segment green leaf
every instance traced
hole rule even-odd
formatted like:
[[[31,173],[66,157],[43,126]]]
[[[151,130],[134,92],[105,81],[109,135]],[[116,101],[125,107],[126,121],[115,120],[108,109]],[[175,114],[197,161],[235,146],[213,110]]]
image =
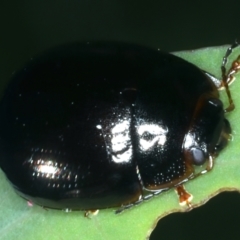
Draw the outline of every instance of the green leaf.
[[[5,178],[4,174],[0,171],[0,235],[2,240],[20,239],[29,240],[49,239],[53,240],[58,239],[83,240],[87,239],[110,240],[114,239],[123,240],[142,240],[148,237],[159,219],[173,212],[189,210],[185,207],[180,207],[178,203],[178,198],[173,189],[159,195],[148,201],[118,215],[114,215],[114,209],[102,210],[97,216],[90,219],[84,217],[82,211],[66,213],[58,210],[46,210],[38,206],[28,207],[26,201],[15,194],[12,188]],[[216,160],[214,168],[212,171],[196,179],[190,181],[185,184],[186,189],[193,194],[193,207],[203,204],[212,197],[222,191],[229,190],[240,190],[240,163],[239,159],[240,135],[239,137],[240,127],[238,119],[240,108],[240,75],[239,73],[236,80],[230,87],[236,108],[232,113],[227,114],[233,130],[233,141],[224,149]],[[193,51],[186,51],[175,54],[197,65],[203,69],[219,78],[221,77],[221,72],[220,68],[227,46],[207,48]],[[240,48],[236,48],[230,58],[228,66],[240,53]],[[225,91],[221,91],[221,97],[227,106]]]

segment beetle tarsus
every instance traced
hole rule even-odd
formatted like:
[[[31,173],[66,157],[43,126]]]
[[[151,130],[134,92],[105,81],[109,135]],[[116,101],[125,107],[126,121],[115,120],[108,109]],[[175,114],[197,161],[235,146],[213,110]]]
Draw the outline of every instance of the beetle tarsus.
[[[87,210],[84,214],[85,217],[90,218],[91,218],[95,216],[99,213],[99,210],[97,209],[93,210]]]
[[[179,204],[182,206],[189,206],[187,207],[192,208],[191,202],[193,198],[192,194],[188,193],[185,189],[183,185],[180,185],[176,187],[175,190],[179,197]]]

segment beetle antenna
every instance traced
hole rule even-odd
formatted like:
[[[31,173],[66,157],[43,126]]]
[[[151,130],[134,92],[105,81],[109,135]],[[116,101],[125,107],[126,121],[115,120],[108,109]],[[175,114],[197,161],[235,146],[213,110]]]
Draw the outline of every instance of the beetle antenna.
[[[231,95],[229,88],[229,82],[231,82],[233,73],[236,73],[238,69],[237,69],[233,66],[232,67],[229,72],[230,73],[226,74],[226,66],[228,59],[228,58],[231,54],[234,48],[235,48],[240,45],[236,39],[235,41],[227,50],[224,57],[223,58],[221,67],[222,75],[222,82],[224,87],[225,87],[229,102],[229,106],[225,109],[225,112],[229,112],[233,110],[235,108]],[[236,62],[235,60],[233,64],[234,65],[235,61]],[[239,59],[240,57],[240,56],[238,57]]]

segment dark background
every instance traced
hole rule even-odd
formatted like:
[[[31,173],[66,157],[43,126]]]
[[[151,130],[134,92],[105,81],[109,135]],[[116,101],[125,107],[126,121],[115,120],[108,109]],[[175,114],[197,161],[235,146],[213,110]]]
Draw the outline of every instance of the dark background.
[[[174,51],[220,45],[232,43],[236,37],[240,39],[240,1],[229,0],[220,2],[199,0],[192,1],[170,0],[166,1],[156,0],[149,1],[113,0],[43,0],[39,1],[29,0],[3,1],[0,4],[0,88],[9,78],[14,70],[19,68],[34,55],[50,47],[69,42],[83,40],[113,40],[137,43],[168,51]],[[237,239],[240,235],[240,193],[225,193],[216,197],[203,206],[188,213],[172,214],[161,220],[150,239],[176,239],[180,240],[197,239]]]

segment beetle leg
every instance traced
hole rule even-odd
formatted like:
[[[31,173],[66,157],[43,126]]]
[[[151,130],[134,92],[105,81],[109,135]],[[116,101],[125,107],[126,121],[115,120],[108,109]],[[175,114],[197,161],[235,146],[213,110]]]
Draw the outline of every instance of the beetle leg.
[[[230,84],[233,80],[233,75],[240,69],[239,62],[240,56],[233,62],[232,66],[228,72],[228,74],[226,70],[226,66],[228,59],[228,58],[232,52],[232,50],[238,46],[239,46],[239,44],[236,40],[227,50],[224,57],[223,58],[221,69],[222,73],[222,83],[226,91],[228,98],[229,102],[229,106],[225,109],[225,112],[229,112],[233,110],[235,108],[231,95],[229,88],[229,82]]]
[[[99,210],[97,209],[95,210],[89,210],[85,211],[84,216],[88,218],[91,218],[95,216],[99,213]]]
[[[188,193],[185,188],[183,184],[181,184],[175,187],[175,191],[178,195],[179,199],[179,202],[180,206],[186,206],[186,205],[191,209],[192,207],[191,202],[193,198],[192,194]],[[207,165],[205,169],[201,171],[196,174],[191,175],[189,178],[189,181],[191,178],[191,180],[208,172],[212,170],[213,166],[213,157],[211,156],[209,156],[209,159]]]
[[[232,65],[228,72],[227,73],[226,67],[226,63],[227,65],[228,58],[231,54],[234,48],[238,47],[240,45],[239,44],[236,40],[227,50],[224,57],[223,58],[221,67],[222,75],[222,80],[217,79],[215,76],[203,70],[203,71],[211,80],[214,84],[219,90],[225,87],[229,101],[229,105],[225,110],[225,112],[229,112],[233,110],[235,107],[232,99],[231,94],[229,90],[229,86],[234,80],[235,79],[234,76],[240,69],[240,54],[237,58],[232,64]]]
[[[212,156],[209,156],[208,164],[207,165],[205,169],[199,172],[196,176],[202,175],[212,170],[213,168],[213,160]]]
[[[235,61],[233,61],[232,65],[228,72],[227,77],[227,82],[229,86],[235,79],[234,75],[240,70],[240,54]]]
[[[34,205],[32,201],[28,200],[27,203],[28,207],[33,207],[33,205]]]
[[[185,190],[184,185],[178,185],[175,189],[175,190],[178,195],[179,199],[179,203],[181,206],[185,206],[186,205],[190,208],[192,208],[191,202],[193,198],[192,194],[189,193]]]

